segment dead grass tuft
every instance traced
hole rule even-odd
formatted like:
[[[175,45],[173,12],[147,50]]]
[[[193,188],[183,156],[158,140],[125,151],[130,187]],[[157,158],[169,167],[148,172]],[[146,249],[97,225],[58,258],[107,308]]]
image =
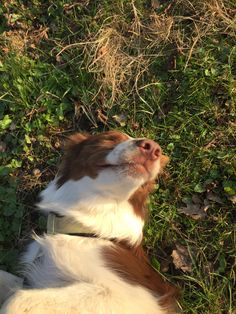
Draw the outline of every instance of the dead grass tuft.
[[[4,43],[4,47],[1,49],[6,53],[7,53],[11,51],[14,51],[20,55],[24,54],[25,52],[28,48],[35,49],[36,47],[42,39],[48,39],[48,34],[47,36],[48,28],[43,27],[45,28],[41,27],[38,29],[15,29],[3,32],[3,33],[4,34],[0,35],[0,40]]]
[[[145,62],[142,54],[133,55],[126,52],[129,45],[127,38],[113,25],[101,29],[96,35],[94,39],[86,45],[87,54],[89,55],[87,66],[89,71],[97,74],[98,79],[101,84],[101,89],[110,90],[112,102],[117,98],[117,96],[122,94],[124,90],[124,83],[129,84],[132,79],[134,73],[139,73],[139,66],[144,66]]]
[[[168,16],[165,14],[158,14],[154,13],[150,15],[150,25],[149,25],[147,34],[153,42],[157,40],[162,42],[166,42],[174,40],[171,38],[173,35],[174,18],[172,16]]]
[[[19,52],[17,53],[22,53],[24,50],[27,42],[27,38],[24,33],[25,32],[15,31],[17,30],[13,30],[5,32],[0,36],[1,41],[4,42],[4,47],[1,49],[6,53],[12,50]]]
[[[228,6],[228,1],[218,0],[212,0],[210,1],[205,3],[206,8],[212,13],[216,22],[221,22],[222,26],[223,24],[224,30],[225,32],[230,29],[233,31],[232,35],[235,35],[236,23],[236,9],[233,9]]]
[[[186,55],[186,61],[185,68],[187,67],[196,47],[207,37],[216,35],[220,33],[226,33],[231,36],[235,36],[235,13],[230,7],[230,0],[217,0],[201,1],[178,0],[169,4],[164,11],[158,13],[152,8],[146,11],[145,15],[140,13],[133,0],[130,5],[132,19],[126,19],[125,11],[121,14],[109,18],[93,36],[89,35],[83,42],[72,44],[65,47],[58,53],[60,54],[70,48],[81,46],[84,48],[86,57],[85,64],[89,72],[95,73],[100,87],[95,97],[102,93],[106,95],[106,99],[110,99],[111,104],[118,100],[123,94],[137,96],[145,102],[141,95],[141,91],[151,84],[143,79],[145,75],[149,70],[151,65],[161,54],[166,53],[171,49],[177,51],[174,53]]]
[[[112,22],[105,26],[103,25],[100,30],[96,33],[92,39],[84,43],[87,57],[86,64],[88,71],[95,73],[100,84],[100,90],[110,93],[111,97],[111,104],[125,93],[128,94],[135,93],[141,98],[138,90],[144,86],[139,87],[139,82],[143,75],[148,69],[154,58],[160,53],[161,49],[160,43],[168,41],[173,23],[172,17],[157,16],[154,12],[149,18],[149,25],[143,24],[141,15],[132,2],[133,16],[133,21],[129,24],[123,20],[121,25],[121,16],[112,17]]]

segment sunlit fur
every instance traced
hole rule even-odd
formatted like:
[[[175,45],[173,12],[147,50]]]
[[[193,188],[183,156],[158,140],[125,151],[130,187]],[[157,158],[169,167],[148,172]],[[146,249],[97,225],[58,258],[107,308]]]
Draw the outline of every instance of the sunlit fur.
[[[138,190],[142,194],[142,189],[157,176],[166,161],[162,155],[154,160],[149,162],[146,171],[140,166],[136,166],[140,160],[144,159],[136,145],[134,139],[116,132],[111,132],[90,139],[86,136],[80,136],[73,137],[68,149],[76,149],[80,155],[77,162],[73,162],[73,167],[66,164],[66,160],[71,162],[74,152],[69,152],[62,167],[57,176],[41,194],[41,200],[38,207],[45,212],[53,212],[71,217],[85,226],[93,233],[97,234],[98,238],[88,238],[58,234],[35,237],[35,241],[29,248],[24,258],[25,268],[25,274],[30,288],[19,290],[6,301],[1,311],[2,314],[41,313],[117,314],[144,313],[160,314],[169,313],[159,302],[163,296],[159,296],[143,286],[126,281],[107,265],[105,257],[103,253],[106,248],[116,248],[116,241],[124,242],[127,247],[135,248],[141,243],[143,235],[142,231],[144,223],[142,212],[148,189],[144,188],[145,197],[134,198]],[[95,145],[96,140],[101,143],[102,151],[99,156],[99,146],[90,150],[91,154],[87,166],[92,164],[93,169],[82,169],[82,165],[85,161],[83,154],[83,147],[78,145]],[[138,206],[140,201],[143,206]],[[86,146],[85,152],[89,151]]]

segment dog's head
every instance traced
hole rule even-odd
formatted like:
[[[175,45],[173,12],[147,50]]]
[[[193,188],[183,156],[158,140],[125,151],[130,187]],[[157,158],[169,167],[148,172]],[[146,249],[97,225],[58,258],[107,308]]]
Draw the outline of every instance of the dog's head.
[[[96,135],[89,135],[75,134],[70,137],[66,146],[66,152],[64,160],[58,174],[57,186],[60,187],[69,180],[78,181],[85,177],[93,179],[95,185],[97,184],[97,190],[103,189],[104,194],[106,194],[106,188],[109,194],[120,195],[123,199],[127,194],[127,198],[133,192],[146,183],[154,180],[163,169],[169,160],[167,156],[163,155],[160,146],[152,140],[142,138],[134,139],[125,134],[115,131],[110,131]]]
[[[93,233],[106,238],[114,238],[127,241],[132,245],[140,243],[142,236],[142,230],[144,223],[146,211],[145,203],[147,198],[153,187],[153,183],[158,174],[160,173],[168,161],[168,157],[162,154],[160,146],[152,140],[140,138],[136,139],[116,131],[111,131],[96,135],[86,135],[76,134],[70,137],[67,143],[65,155],[57,176],[40,195],[41,200],[38,204],[39,208],[47,212],[55,212],[61,215],[71,217],[85,226]]]

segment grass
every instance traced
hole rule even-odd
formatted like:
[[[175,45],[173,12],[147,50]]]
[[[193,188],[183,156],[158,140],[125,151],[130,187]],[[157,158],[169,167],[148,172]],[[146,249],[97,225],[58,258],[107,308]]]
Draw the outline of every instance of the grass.
[[[38,234],[45,229],[45,219],[33,210],[37,194],[53,177],[61,154],[60,143],[64,136],[78,130],[94,133],[109,129],[119,129],[133,136],[144,136],[156,139],[171,158],[168,170],[160,180],[150,202],[150,219],[146,228],[145,244],[149,251],[153,265],[170,280],[180,286],[183,293],[181,303],[184,313],[234,313],[235,257],[235,204],[236,185],[235,178],[235,79],[236,65],[234,2],[229,0],[193,1],[184,0],[168,1],[104,1],[102,5],[99,1],[83,1],[76,3],[69,0],[39,1],[23,1],[13,0],[1,2],[0,9],[1,50],[0,55],[0,224],[0,267],[15,272],[18,258],[33,228]],[[201,206],[206,203],[210,205],[205,219],[199,221],[178,211],[194,197],[199,199]],[[173,262],[172,251],[180,246],[185,247],[187,270],[177,269]],[[214,194],[214,200],[209,200],[209,193]]]

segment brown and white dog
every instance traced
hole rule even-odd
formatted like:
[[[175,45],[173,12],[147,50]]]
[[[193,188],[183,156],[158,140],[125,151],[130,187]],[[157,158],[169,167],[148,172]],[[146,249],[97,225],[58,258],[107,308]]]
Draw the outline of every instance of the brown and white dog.
[[[37,206],[46,213],[53,212],[60,216],[67,217],[82,226],[83,233],[76,236],[65,234],[46,235],[42,237],[37,237],[26,253],[24,260],[26,267],[27,288],[17,290],[3,305],[1,314],[42,313],[117,314],[153,314],[176,313],[176,288],[166,282],[162,278],[151,266],[142,248],[143,228],[146,215],[146,199],[153,188],[154,180],[168,161],[168,157],[162,154],[160,146],[152,140],[144,139],[135,139],[116,131],[110,131],[98,135],[88,136],[77,134],[70,137],[63,162],[56,177],[41,194],[41,200]]]

